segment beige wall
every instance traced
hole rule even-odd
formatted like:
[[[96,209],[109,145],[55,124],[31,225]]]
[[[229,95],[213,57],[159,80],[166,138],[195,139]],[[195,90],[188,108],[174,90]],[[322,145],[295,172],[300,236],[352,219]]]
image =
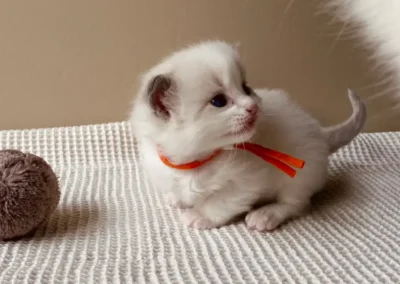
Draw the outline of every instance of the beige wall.
[[[87,124],[124,120],[128,111],[129,103],[135,92],[137,75],[145,70],[170,51],[185,44],[203,39],[217,38],[241,43],[242,54],[249,73],[249,80],[252,85],[285,88],[308,110],[324,123],[334,123],[345,117],[349,110],[346,94],[346,87],[358,88],[372,83],[379,72],[371,69],[361,48],[354,48],[352,43],[341,39],[331,51],[338,30],[329,23],[330,17],[316,15],[317,10],[312,1],[295,1],[284,17],[289,0],[204,0],[200,1],[176,0],[99,0],[95,1],[75,0],[42,0],[28,1],[0,0],[0,95],[1,99],[0,129],[42,127]],[[386,130],[397,129],[392,116],[381,115],[367,123],[366,130]],[[378,89],[363,89],[361,94],[365,97]],[[370,113],[379,114],[379,107],[370,107]]]

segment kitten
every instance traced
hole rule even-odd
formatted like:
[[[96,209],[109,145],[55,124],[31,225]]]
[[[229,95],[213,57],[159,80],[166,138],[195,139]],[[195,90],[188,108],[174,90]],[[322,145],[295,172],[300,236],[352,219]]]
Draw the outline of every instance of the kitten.
[[[359,132],[364,123],[366,115],[365,107],[356,95],[348,93],[354,110],[352,116],[342,124],[328,128],[322,128],[318,122],[292,102],[283,91],[263,89],[253,91],[246,83],[245,73],[236,49],[227,43],[216,41],[211,41],[192,46],[172,54],[145,74],[133,107],[130,121],[141,148],[144,169],[153,186],[163,192],[168,203],[172,206],[186,209],[182,214],[182,222],[187,226],[199,229],[208,229],[224,225],[240,214],[247,212],[246,223],[249,228],[262,231],[274,229],[287,219],[297,216],[306,208],[312,195],[322,187],[326,179],[329,154],[350,142]],[[208,158],[216,149],[228,149],[231,145],[250,141],[294,156],[307,162],[294,178],[289,177],[256,156],[243,150],[225,150],[199,168],[188,170],[179,170],[168,167],[160,161],[159,151],[175,165]],[[265,203],[274,202],[252,211],[254,204]]]

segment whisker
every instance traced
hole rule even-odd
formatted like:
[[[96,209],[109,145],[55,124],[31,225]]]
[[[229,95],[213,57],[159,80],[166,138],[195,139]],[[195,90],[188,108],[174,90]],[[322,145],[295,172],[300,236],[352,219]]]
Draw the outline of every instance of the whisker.
[[[279,28],[279,30],[282,30],[283,24],[292,6],[295,1],[296,0],[288,0],[287,4],[284,10],[282,17],[280,21]]]
[[[398,91],[400,90],[400,86],[394,86],[396,87],[392,87],[386,88],[382,91],[370,96],[365,99],[365,102],[370,102],[380,98],[387,95],[392,92]]]
[[[385,76],[384,79],[380,80],[381,81],[376,82],[363,86],[354,89],[357,89],[359,91],[367,90],[375,87],[379,87],[383,85],[389,84],[394,79],[390,76]]]
[[[348,24],[349,23],[345,22],[342,27],[338,34],[334,40],[334,41],[332,45],[329,49],[327,53],[327,57],[328,59],[331,55],[331,54],[336,46],[339,40],[344,33]]]

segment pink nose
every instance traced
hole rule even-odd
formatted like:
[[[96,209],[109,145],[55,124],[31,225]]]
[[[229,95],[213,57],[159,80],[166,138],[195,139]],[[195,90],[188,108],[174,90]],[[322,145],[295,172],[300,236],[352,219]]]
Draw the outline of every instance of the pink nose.
[[[246,110],[247,112],[253,115],[255,115],[257,112],[257,105],[252,105],[246,108]]]

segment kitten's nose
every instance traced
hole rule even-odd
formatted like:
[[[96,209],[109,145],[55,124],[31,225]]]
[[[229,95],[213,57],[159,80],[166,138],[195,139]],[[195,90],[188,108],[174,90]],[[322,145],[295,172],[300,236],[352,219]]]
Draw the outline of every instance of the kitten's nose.
[[[257,111],[257,105],[252,105],[246,108],[246,110],[247,112],[253,115],[255,115]]]

